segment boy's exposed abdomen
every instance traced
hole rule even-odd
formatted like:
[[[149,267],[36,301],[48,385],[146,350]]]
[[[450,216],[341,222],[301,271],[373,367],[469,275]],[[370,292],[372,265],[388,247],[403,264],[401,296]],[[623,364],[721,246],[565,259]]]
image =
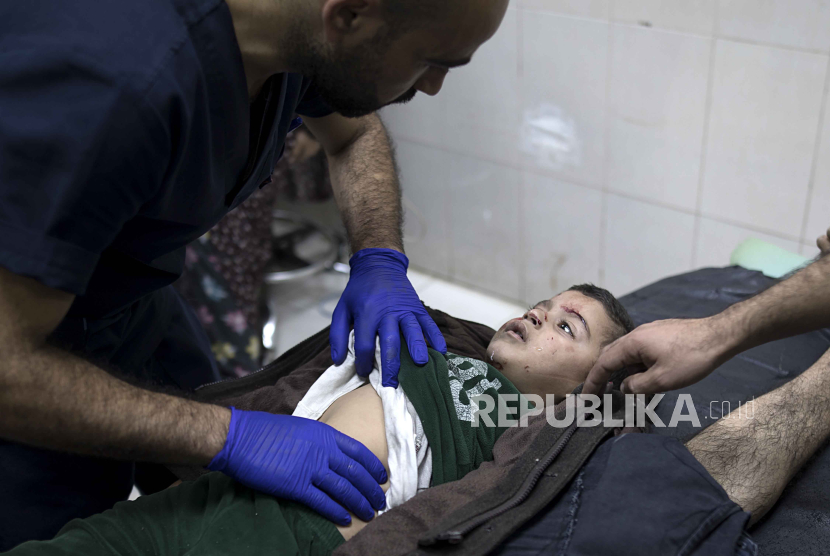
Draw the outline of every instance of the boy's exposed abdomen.
[[[383,408],[381,400],[377,393],[371,385],[365,385],[339,398],[324,412],[319,421],[327,424],[362,443],[380,460],[388,472],[388,453]],[[367,524],[356,517],[352,514],[352,525],[337,527],[347,541]],[[388,490],[389,482],[382,485],[384,492]]]

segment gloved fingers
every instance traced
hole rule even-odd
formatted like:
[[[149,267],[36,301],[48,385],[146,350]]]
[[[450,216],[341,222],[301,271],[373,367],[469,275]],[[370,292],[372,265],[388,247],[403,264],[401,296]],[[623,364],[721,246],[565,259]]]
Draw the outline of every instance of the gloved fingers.
[[[341,476],[333,472],[326,472],[319,479],[315,481],[315,486],[345,507],[362,520],[369,521],[374,517],[374,511],[367,500],[354,486]]]
[[[375,510],[382,510],[386,504],[385,494],[380,486],[364,468],[354,460],[344,455],[330,460],[330,468],[356,488]]]
[[[350,314],[342,297],[336,307],[333,314],[330,330],[330,335],[331,353],[332,359],[336,365],[340,365],[345,361],[348,351],[348,345],[351,322]]]
[[[393,316],[387,316],[381,321],[379,331],[380,345],[382,357],[382,386],[398,388],[398,375],[400,368],[400,332],[398,322]]]
[[[433,320],[425,310],[424,312],[416,313],[416,317],[426,338],[427,338],[433,349],[444,354],[447,352],[447,347],[446,342],[440,330]]]
[[[324,492],[313,485],[309,485],[306,489],[304,495],[296,500],[312,509],[330,521],[343,526],[348,525],[351,521],[351,517],[347,511],[340,505],[333,500]]]
[[[429,361],[427,347],[421,327],[415,316],[411,313],[405,313],[400,319],[400,327],[406,341],[409,352],[412,359],[417,365],[424,365]]]
[[[355,321],[355,345],[356,371],[358,375],[364,377],[370,374],[374,364],[375,348],[376,343],[375,340],[378,329],[378,323],[373,319],[362,316]]]
[[[335,440],[342,453],[356,462],[364,468],[378,484],[386,483],[388,479],[387,473],[383,465],[377,457],[367,448],[361,443],[354,439],[335,430]]]

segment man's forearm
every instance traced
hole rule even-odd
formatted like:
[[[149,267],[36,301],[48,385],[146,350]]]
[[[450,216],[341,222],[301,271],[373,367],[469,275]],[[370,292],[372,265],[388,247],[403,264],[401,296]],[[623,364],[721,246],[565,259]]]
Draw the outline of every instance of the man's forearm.
[[[807,332],[830,325],[830,257],[823,257],[794,275],[752,298],[734,305],[710,319],[720,332],[727,358],[755,346],[771,341]]]
[[[41,447],[89,455],[164,463],[206,465],[223,447],[228,430],[231,413],[228,409],[195,402],[134,387],[113,377],[94,365],[61,349],[42,344],[39,348],[7,350],[4,370],[0,382],[0,437]]]
[[[370,247],[394,249],[403,252],[401,196],[391,143],[380,118],[375,114],[362,119],[362,129],[355,139],[339,152],[329,154],[329,165],[335,197],[346,227],[353,252]]]
[[[818,362],[794,380],[752,402],[752,406],[745,406],[737,416],[731,414],[712,425],[688,442],[687,448],[725,489],[732,500],[753,514],[752,524],[761,518],[775,503],[786,485],[798,470],[830,435],[830,350]]]

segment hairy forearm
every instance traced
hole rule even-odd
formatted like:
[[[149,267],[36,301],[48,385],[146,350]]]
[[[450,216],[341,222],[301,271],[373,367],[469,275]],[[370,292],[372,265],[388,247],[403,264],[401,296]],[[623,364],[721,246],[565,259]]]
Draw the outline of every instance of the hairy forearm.
[[[37,346],[8,348],[0,382],[0,437],[36,446],[88,455],[163,463],[205,465],[223,448],[231,415],[227,409],[137,388],[115,378],[89,362],[58,348],[44,344]]]
[[[789,480],[830,435],[830,350],[809,369],[790,382],[743,407],[739,415],[722,418],[688,442],[686,446],[708,471],[724,488],[732,500],[751,513],[753,523],[762,517],[775,503]]]
[[[807,332],[830,325],[830,257],[822,257],[807,267],[758,295],[732,306],[720,314],[710,318],[723,341],[723,349],[727,358],[755,346],[771,341]]]
[[[403,252],[401,196],[391,143],[382,122],[376,114],[363,118],[361,132],[341,151],[329,154],[329,165],[335,197],[346,227],[353,253],[368,247],[390,248]]]

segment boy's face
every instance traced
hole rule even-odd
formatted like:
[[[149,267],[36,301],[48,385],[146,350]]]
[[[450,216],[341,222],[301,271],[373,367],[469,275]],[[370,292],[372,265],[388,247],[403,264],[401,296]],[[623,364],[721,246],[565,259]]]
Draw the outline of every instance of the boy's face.
[[[536,394],[545,399],[546,394],[555,394],[557,402],[582,382],[598,357],[606,339],[612,333],[614,326],[600,302],[575,291],[567,291],[539,303],[522,317],[508,321],[496,332],[487,349],[487,362],[499,369],[523,394]]]

